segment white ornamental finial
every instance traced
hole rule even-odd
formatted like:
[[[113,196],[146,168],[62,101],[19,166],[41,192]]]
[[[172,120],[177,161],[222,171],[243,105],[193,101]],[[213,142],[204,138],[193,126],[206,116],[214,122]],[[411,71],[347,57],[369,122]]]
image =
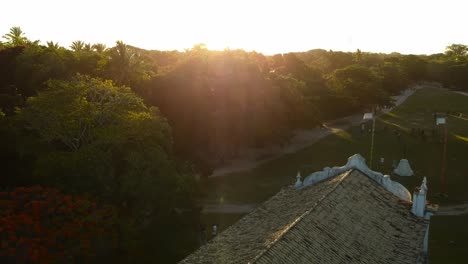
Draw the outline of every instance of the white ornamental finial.
[[[426,209],[426,205],[427,201],[426,202],[427,186],[427,180],[425,176],[419,189],[419,191],[415,191],[413,194],[413,198],[412,213],[416,215],[416,216],[423,217],[425,216]]]
[[[301,175],[299,170],[296,177],[295,189],[296,188],[298,188],[302,186]]]
[[[427,191],[427,181],[426,177],[424,177],[421,185],[420,190],[421,192],[426,193]]]

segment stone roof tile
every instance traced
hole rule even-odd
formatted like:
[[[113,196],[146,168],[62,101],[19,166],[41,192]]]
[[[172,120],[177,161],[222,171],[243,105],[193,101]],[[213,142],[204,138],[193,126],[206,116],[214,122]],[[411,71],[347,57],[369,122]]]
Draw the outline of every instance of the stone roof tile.
[[[204,246],[186,258],[181,263],[337,263],[416,263],[419,257],[425,230],[425,221],[412,215],[406,203],[401,203],[398,197],[358,170],[351,170],[316,184],[301,189],[285,188]]]

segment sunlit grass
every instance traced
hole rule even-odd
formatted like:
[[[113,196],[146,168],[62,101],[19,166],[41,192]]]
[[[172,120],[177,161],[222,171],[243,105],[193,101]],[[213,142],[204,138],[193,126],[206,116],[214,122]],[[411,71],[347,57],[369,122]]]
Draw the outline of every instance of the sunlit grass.
[[[431,193],[440,192],[440,173],[442,161],[442,141],[443,129],[434,125],[433,110],[428,110],[429,107],[437,106],[437,111],[454,110],[460,112],[468,112],[468,97],[434,89],[424,89],[417,92],[402,105],[381,118],[377,119],[373,163],[377,165],[375,169],[390,175],[392,162],[403,158],[405,154],[416,173],[416,177],[410,179],[391,176],[403,184],[411,191],[425,175],[428,179]],[[347,130],[334,130],[332,134],[309,147],[302,150],[265,163],[253,170],[233,173],[222,177],[211,178],[204,182],[204,186],[207,190],[207,200],[218,201],[222,197],[228,203],[244,202],[251,203],[261,202],[273,195],[286,185],[293,184],[298,170],[304,177],[312,172],[320,170],[327,166],[340,166],[345,164],[348,157],[358,152],[368,160],[370,156],[371,135],[367,132],[362,133],[358,125]],[[462,161],[468,154],[468,149],[464,143],[468,129],[468,122],[450,117],[448,121],[448,132],[460,137],[450,137],[448,142],[447,181],[451,199],[456,200],[468,200],[468,193],[463,186],[468,186],[468,177],[463,177],[463,172],[468,171],[468,163]],[[412,128],[431,130],[424,138],[409,133]],[[381,156],[385,158],[385,163],[382,167],[377,162]],[[416,118],[421,122],[414,124],[408,120]],[[387,118],[394,115],[401,117],[397,119]],[[432,135],[432,131],[436,131],[437,135]]]
[[[390,175],[392,162],[404,157],[408,159],[415,173],[415,177],[401,177],[392,175],[392,179],[401,183],[411,191],[420,184],[423,177],[428,177],[429,200],[437,202],[436,194],[440,192],[441,183],[442,145],[443,128],[435,126],[433,112],[454,111],[468,113],[468,97],[436,89],[426,89],[418,91],[402,105],[377,120],[376,127],[374,157],[375,170]],[[337,130],[329,136],[307,148],[296,153],[287,155],[264,164],[253,170],[235,173],[222,177],[210,179],[204,183],[208,193],[208,199],[217,200],[222,197],[229,203],[237,202],[260,203],[276,193],[284,186],[293,184],[298,170],[305,176],[315,171],[321,170],[327,166],[340,166],[345,164],[348,157],[358,152],[368,160],[371,140],[371,133],[363,132],[356,126],[344,131]],[[468,132],[468,122],[455,116],[449,116],[447,124],[448,131],[452,136],[447,139],[447,186],[450,202],[455,203],[468,200],[467,186],[468,154],[466,130]],[[452,220],[447,217],[436,218],[431,224],[430,261],[436,263],[448,263],[452,260],[458,260],[452,263],[466,263],[466,252],[458,249],[466,246],[464,242],[468,240],[468,228],[465,223],[467,215]],[[412,128],[437,131],[436,135],[423,137],[409,133]],[[385,157],[384,165],[377,164],[380,157]],[[455,241],[456,245],[450,245],[449,241]],[[401,136],[396,136],[396,132],[400,132]],[[450,220],[448,225],[446,219]]]
[[[448,263],[467,263],[468,255],[468,251],[466,250],[468,247],[468,228],[466,228],[466,224],[468,221],[468,215],[452,216],[436,216],[431,219],[429,239],[429,257],[430,263],[434,264],[439,263],[443,264]]]
[[[468,142],[468,137],[466,137],[458,135],[454,135],[455,138],[462,141],[467,142]]]
[[[398,119],[400,119],[402,118],[398,115],[392,112],[388,112],[384,114],[384,117],[387,116]]]
[[[392,122],[391,122],[388,120],[380,119],[380,121],[386,124],[397,128],[406,132],[409,132],[410,130],[410,129],[399,124]]]
[[[350,133],[345,130],[337,128],[329,128],[334,135],[345,140],[349,141],[353,141],[353,139]]]
[[[449,117],[451,117],[462,120],[467,121],[468,121],[468,118],[464,117],[464,115],[462,116],[452,115]]]

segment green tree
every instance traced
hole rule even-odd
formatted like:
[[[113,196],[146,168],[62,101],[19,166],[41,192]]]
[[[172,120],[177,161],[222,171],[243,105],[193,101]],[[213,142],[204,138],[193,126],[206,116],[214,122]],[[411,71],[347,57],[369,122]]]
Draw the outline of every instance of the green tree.
[[[101,151],[102,155],[114,153],[129,141],[143,139],[138,137],[147,136],[163,154],[170,151],[170,144],[169,127],[163,118],[158,115],[156,109],[148,109],[139,98],[132,93],[129,88],[114,86],[111,81],[103,81],[79,75],[71,81],[48,81],[48,88],[37,96],[29,98],[26,107],[19,113],[27,128],[39,134],[41,140],[49,144],[54,144],[60,154],[67,156],[78,154],[93,154],[86,151],[91,150]],[[148,126],[152,125],[155,133],[150,133],[130,128],[144,125]],[[63,183],[69,180],[78,184],[80,180],[63,179]],[[153,146],[148,143],[148,147]],[[109,156],[105,158],[114,158]]]
[[[385,63],[378,68],[378,71],[382,80],[382,88],[390,94],[395,95],[399,93],[403,90],[407,88],[408,84],[408,79],[406,74],[398,64],[392,63]]]
[[[65,78],[69,77],[69,72],[72,71],[72,64],[67,61],[67,58],[72,56],[71,52],[61,48],[56,49],[55,45],[46,47],[37,45],[29,45],[23,49],[22,53],[16,57],[14,73],[15,83],[18,93],[22,95],[24,99],[30,96],[34,96],[39,91],[43,89],[46,81],[52,78]]]
[[[353,56],[353,61],[357,64],[361,63],[363,59],[363,54],[361,50],[359,49],[357,49]]]
[[[14,108],[18,106],[21,101],[17,99],[21,99],[18,95],[18,88],[15,82],[15,72],[17,68],[17,64],[16,61],[25,48],[26,47],[20,46],[16,46],[14,47],[7,47],[1,50],[0,51],[0,108],[7,114],[11,114],[14,112]]]
[[[466,56],[468,53],[468,47],[467,45],[459,44],[452,44],[448,46],[447,45],[445,52],[446,55],[450,57],[456,59],[454,60],[459,61],[466,58]]]
[[[424,56],[410,55],[406,55],[401,58],[401,60],[400,64],[402,67],[403,71],[407,74],[409,81],[420,81],[426,79],[427,79],[427,61],[425,57]]]
[[[451,85],[456,90],[467,90],[468,82],[468,63],[463,63],[465,64],[460,64],[449,66],[447,70],[448,74],[448,79],[447,84]]]
[[[3,38],[7,40],[7,45],[14,46],[20,46],[25,45],[29,43],[29,41],[25,36],[24,32],[22,31],[20,27],[11,27],[9,33],[3,36]]]
[[[30,133],[37,135],[44,145],[37,154],[36,175],[44,183],[53,184],[72,192],[91,192],[117,207],[119,244],[119,248],[124,249],[130,254],[139,247],[140,243],[150,243],[144,235],[147,228],[165,233],[168,226],[180,224],[181,216],[175,213],[175,208],[190,209],[193,205],[193,179],[190,171],[176,162],[171,153],[172,140],[169,125],[156,108],[149,108],[127,87],[115,86],[110,82],[79,75],[70,81],[53,80],[48,82],[48,88],[37,96],[29,98],[25,108],[20,111],[18,119]],[[172,245],[171,250],[176,250],[176,246]],[[168,223],[164,227],[161,222]],[[151,247],[163,246],[156,244]]]
[[[57,50],[61,48],[59,44],[55,42],[51,41],[47,41],[46,43],[46,47],[51,50]]]
[[[87,52],[91,52],[93,49],[92,50],[92,45],[90,43],[86,43],[83,47],[83,50]]]
[[[108,69],[109,75],[118,85],[128,85],[135,88],[140,87],[142,82],[150,79],[154,74],[140,50],[131,46],[127,45],[121,41],[117,41],[115,46],[109,50],[109,60]]]
[[[97,44],[93,44],[92,47],[93,50],[99,53],[104,53],[102,52],[106,51],[107,48],[105,44],[99,43],[95,43]]]
[[[86,44],[82,41],[78,40],[77,41],[73,41],[71,45],[70,46],[71,50],[75,52],[80,52],[84,50]]]
[[[329,67],[326,72],[331,72],[337,69],[339,69],[344,68],[353,64],[353,55],[352,53],[337,51],[333,51],[331,50],[327,52],[326,57],[329,62]]]
[[[67,58],[67,62],[70,68],[70,71],[74,73],[79,73],[87,75],[98,76],[103,77],[104,70],[108,63],[108,55],[101,52],[95,52],[91,44],[83,42],[84,41],[73,41],[70,48],[73,52],[70,57]]]
[[[358,65],[352,65],[345,68],[334,71],[329,80],[329,84],[334,91],[345,100],[345,102],[355,109],[367,108],[376,105],[383,105],[389,103],[389,97],[383,90],[381,81],[374,71],[366,67]]]

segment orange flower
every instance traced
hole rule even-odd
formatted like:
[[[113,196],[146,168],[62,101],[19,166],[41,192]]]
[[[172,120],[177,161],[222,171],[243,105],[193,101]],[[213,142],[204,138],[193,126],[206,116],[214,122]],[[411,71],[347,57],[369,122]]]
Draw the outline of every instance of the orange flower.
[[[14,248],[9,248],[8,251],[8,255],[13,256],[16,254],[16,249]]]
[[[40,224],[36,223],[34,227],[34,231],[39,234],[42,233],[43,230]]]
[[[32,219],[28,216],[27,215],[23,215],[23,218],[22,219],[25,224],[31,225],[33,223]]]
[[[37,262],[39,259],[39,250],[35,249],[37,250],[34,250],[32,254],[30,256],[30,260],[33,262]]]
[[[83,248],[79,254],[93,254],[91,250],[91,241],[97,233],[112,232],[106,222],[107,217],[115,217],[111,206],[104,209],[87,199],[63,194],[54,188],[43,188],[39,186],[24,188],[17,188],[0,199],[0,206],[3,210],[0,216],[0,234],[2,235],[0,255],[13,257],[16,262],[40,262],[48,263],[54,261],[62,261],[64,257],[74,253],[77,246]],[[13,245],[25,247],[27,254],[17,254],[16,250]],[[16,236],[20,230],[26,230],[26,235]],[[57,243],[58,239],[65,239],[63,243]],[[96,217],[98,213],[102,213],[102,217]]]

